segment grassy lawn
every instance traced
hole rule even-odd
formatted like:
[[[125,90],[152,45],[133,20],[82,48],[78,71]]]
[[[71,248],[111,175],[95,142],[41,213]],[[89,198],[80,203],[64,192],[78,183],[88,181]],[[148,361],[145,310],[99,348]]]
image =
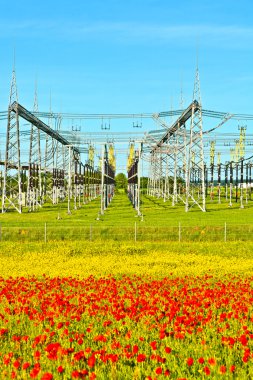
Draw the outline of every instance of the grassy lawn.
[[[45,227],[48,240],[103,240],[111,239],[124,241],[125,240],[131,241],[135,240],[135,223],[137,227],[137,240],[157,241],[172,240],[198,241],[213,240],[224,241],[224,229],[226,224],[228,241],[239,240],[251,240],[253,235],[253,201],[249,201],[244,209],[240,209],[239,204],[234,203],[232,207],[228,207],[228,203],[224,199],[220,205],[215,201],[207,201],[207,212],[203,213],[196,206],[186,213],[182,204],[172,207],[170,201],[165,202],[161,199],[141,195],[141,210],[143,218],[138,217],[127,196],[124,192],[118,192],[103,215],[99,217],[100,203],[100,197],[76,210],[72,210],[71,216],[67,214],[67,203],[62,203],[54,206],[47,204],[36,212],[29,213],[25,210],[21,215],[16,212],[8,212],[0,215],[1,235],[1,240],[26,240],[35,241],[44,239]]]
[[[4,214],[0,214],[0,223],[4,226],[14,226],[24,223],[32,226],[46,222],[61,225],[78,225],[103,224],[107,226],[117,226],[120,221],[120,226],[131,226],[139,218],[135,218],[136,214],[129,200],[124,192],[118,192],[113,199],[104,215],[97,221],[98,213],[100,210],[100,197],[76,210],[72,209],[71,215],[67,214],[67,202],[56,205],[46,204],[36,212],[28,213],[25,208],[22,214],[15,212],[8,212]],[[244,209],[240,209],[240,204],[234,202],[232,207],[228,207],[228,202],[224,198],[221,204],[218,204],[216,199],[212,202],[207,199],[207,213],[202,213],[196,205],[186,214],[184,206],[181,202],[174,207],[171,206],[171,201],[166,201],[145,195],[141,195],[141,211],[143,215],[143,219],[142,223],[148,226],[177,226],[179,222],[188,226],[207,225],[224,225],[224,221],[231,224],[253,224],[253,200],[244,205]]]

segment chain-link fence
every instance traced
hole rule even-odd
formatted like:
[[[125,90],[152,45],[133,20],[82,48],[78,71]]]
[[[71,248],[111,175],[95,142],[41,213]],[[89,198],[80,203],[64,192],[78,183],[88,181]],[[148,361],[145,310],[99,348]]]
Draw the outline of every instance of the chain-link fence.
[[[32,226],[23,224],[19,226],[0,226],[0,241],[39,241],[43,242],[71,240],[72,241],[78,240],[89,241],[104,241],[108,240],[121,241],[180,241],[184,242],[217,241],[235,241],[239,240],[246,241],[253,241],[253,225],[246,224],[244,225],[236,225],[227,223],[217,226],[186,226],[180,223],[176,226],[160,227],[148,226],[144,226],[140,223],[135,222],[132,226],[123,227],[99,226],[94,225],[84,226],[58,226],[48,223],[44,223],[40,225]]]

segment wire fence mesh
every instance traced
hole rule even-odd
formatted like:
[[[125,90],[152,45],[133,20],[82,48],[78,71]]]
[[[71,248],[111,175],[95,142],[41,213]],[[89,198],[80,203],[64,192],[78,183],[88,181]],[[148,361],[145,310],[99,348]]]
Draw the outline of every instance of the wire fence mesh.
[[[123,227],[99,226],[90,225],[88,226],[55,226],[51,224],[44,223],[44,224],[33,226],[27,226],[23,224],[19,226],[0,226],[0,241],[21,241],[40,242],[61,241],[73,241],[77,240],[90,241],[104,241],[108,240],[121,241],[170,241],[193,242],[216,241],[253,241],[253,225],[246,224],[242,225],[231,225],[227,223],[217,226],[185,226],[181,224],[174,226],[163,227],[149,226],[145,226],[135,223],[131,226]]]

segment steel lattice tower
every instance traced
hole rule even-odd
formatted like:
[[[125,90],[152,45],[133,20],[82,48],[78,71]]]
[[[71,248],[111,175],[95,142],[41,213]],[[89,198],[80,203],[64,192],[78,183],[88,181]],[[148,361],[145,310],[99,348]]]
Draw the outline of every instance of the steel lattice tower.
[[[53,137],[52,137],[47,134],[46,136],[45,153],[44,178],[44,182],[43,184],[44,192],[43,190],[44,196],[44,200],[45,202],[48,198],[54,203],[53,189],[54,181],[54,174],[56,154],[56,142]],[[48,119],[48,123],[49,127],[53,129],[52,126],[52,120],[51,93],[50,96],[50,115]]]
[[[53,183],[52,192],[53,204],[57,204],[59,200],[60,197],[61,199],[63,194],[62,183],[62,176],[64,168],[64,153],[62,144],[58,141],[56,141],[55,144],[55,158],[53,170]],[[60,131],[61,122],[61,118],[60,116],[57,120],[57,131]]]
[[[17,107],[13,103],[17,105],[18,101],[15,66],[14,66],[12,74],[12,79],[11,84],[9,105],[8,112],[8,117],[6,141],[6,152],[5,157],[4,178],[2,200],[2,212],[5,212],[9,209],[14,209],[20,213],[22,212],[22,193],[21,172],[22,170],[20,160],[20,144],[19,121],[19,117]]]
[[[198,106],[195,106],[193,101],[192,111],[190,131],[190,138],[188,160],[187,174],[186,187],[186,199],[185,210],[189,211],[190,208],[196,204],[204,213],[206,210],[205,187],[205,175],[204,160],[203,137],[203,131],[202,108],[200,86],[199,71],[197,66],[194,86],[193,99],[198,101]]]
[[[28,174],[27,195],[27,203],[30,211],[32,211],[41,205],[42,188],[41,175],[41,157],[40,134],[40,130],[32,124],[31,125],[30,139],[29,160]],[[35,87],[34,105],[33,108],[33,112],[38,112],[38,103],[37,88],[37,84]]]

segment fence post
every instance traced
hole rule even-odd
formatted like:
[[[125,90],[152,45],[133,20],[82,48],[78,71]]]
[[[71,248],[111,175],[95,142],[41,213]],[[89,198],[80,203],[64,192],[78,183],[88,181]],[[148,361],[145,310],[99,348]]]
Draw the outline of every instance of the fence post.
[[[137,224],[135,220],[135,243],[137,240]]]
[[[225,221],[224,234],[224,240],[226,243],[227,239],[227,225]]]
[[[44,232],[44,242],[47,243],[47,224],[45,221]]]
[[[90,241],[92,241],[92,225],[90,225]]]
[[[179,239],[179,243],[181,240],[181,224],[179,221],[179,231],[178,229],[179,237],[178,235]]]

